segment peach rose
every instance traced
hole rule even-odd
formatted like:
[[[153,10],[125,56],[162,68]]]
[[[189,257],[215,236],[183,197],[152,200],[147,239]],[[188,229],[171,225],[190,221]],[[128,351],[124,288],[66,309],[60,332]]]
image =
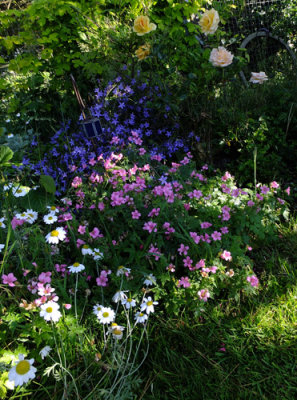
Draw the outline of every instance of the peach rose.
[[[140,16],[135,19],[134,24],[133,30],[138,36],[142,36],[154,30],[156,30],[156,25],[152,23],[149,22],[149,18],[145,16]]]
[[[213,66],[218,67],[225,67],[231,64],[233,60],[233,54],[225,49],[225,48],[220,46],[220,47],[213,49],[212,49],[209,60],[212,64]]]
[[[262,84],[263,82],[268,80],[268,79],[267,75],[263,72],[255,73],[257,72],[252,72],[251,75],[250,82],[257,84],[257,83]]]
[[[135,51],[135,55],[137,56],[138,60],[142,60],[146,58],[150,53],[150,48],[151,48],[150,44],[145,44],[141,46]]]
[[[214,9],[212,9],[204,12],[199,22],[199,24],[203,33],[207,35],[210,34],[214,34],[216,31],[218,27],[220,20],[218,12]]]

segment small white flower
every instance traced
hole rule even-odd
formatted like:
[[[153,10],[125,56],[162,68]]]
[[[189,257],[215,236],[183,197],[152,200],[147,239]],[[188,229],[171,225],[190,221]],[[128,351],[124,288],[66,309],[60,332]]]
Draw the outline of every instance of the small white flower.
[[[53,244],[57,244],[60,242],[58,241],[63,241],[66,237],[66,232],[63,227],[59,227],[57,228],[46,235],[46,239],[48,243]]]
[[[18,187],[13,187],[12,192],[12,193],[14,196],[15,197],[24,197],[30,190],[30,188],[28,187],[20,186],[16,186]]]
[[[34,366],[33,368],[34,359],[26,360],[23,354],[19,354],[19,360],[10,370],[8,374],[8,377],[9,381],[14,383],[14,386],[21,386],[25,383],[27,383],[30,379],[34,379],[35,377],[35,373],[37,370]]]
[[[49,213],[51,214],[44,215],[43,220],[46,224],[52,224],[58,220],[58,217],[53,213],[54,214]]]
[[[14,137],[14,134],[11,133],[7,135],[8,140],[9,139]]]
[[[51,350],[52,350],[50,346],[45,346],[39,353],[42,359],[42,360],[48,355]]]
[[[10,190],[13,186],[13,183],[7,183],[9,184],[5,184],[3,187],[3,190],[6,191]]]
[[[119,324],[113,323],[112,322],[110,329],[109,327],[108,333],[112,333],[113,338],[117,340],[118,340],[122,339],[123,335],[123,332],[125,328],[122,326],[117,325]]]
[[[59,213],[59,209],[55,206],[47,206],[47,210],[48,209],[50,214],[54,214]]]
[[[101,312],[104,307],[102,305],[98,304],[96,304],[93,308],[93,312],[97,317],[99,313],[100,312]]]
[[[153,274],[149,274],[151,275],[148,275],[144,281],[144,283],[145,285],[150,286],[154,284],[155,286],[156,284],[156,278]]]
[[[131,271],[131,269],[129,268],[127,268],[121,265],[121,266],[118,267],[116,275],[118,276],[125,275],[123,274],[128,275],[129,275]]]
[[[4,244],[0,244],[0,254],[5,247],[5,245]]]
[[[256,73],[257,72],[252,72],[251,75],[250,82],[256,84],[263,84],[263,82],[268,80],[266,73],[261,71],[262,72]]]
[[[16,214],[15,216],[17,219],[27,221],[27,212],[24,211],[24,212]]]
[[[4,221],[4,217],[2,218],[0,218],[0,228],[3,228],[3,230],[6,226],[3,221]]]
[[[141,312],[137,312],[135,315],[135,318],[134,316],[136,323],[135,321],[136,325],[138,323],[146,323],[144,322],[148,319],[148,315]]]
[[[104,255],[103,254],[100,250],[100,249],[95,248],[93,252],[93,258],[96,262],[96,260],[100,260],[103,259]]]
[[[107,307],[103,307],[101,311],[97,314],[97,316],[99,320],[102,324],[108,324],[114,321],[115,317],[115,313],[111,308]]]
[[[129,309],[132,308],[136,306],[136,303],[134,299],[130,298],[127,298],[121,301],[122,305],[123,305],[127,308],[125,309]]]
[[[118,303],[120,300],[121,302],[127,298],[127,295],[124,293],[128,291],[117,291],[113,297],[112,296],[112,301],[116,303]]]
[[[143,301],[143,303],[141,305],[141,311],[146,311],[147,314],[154,312],[154,305],[157,305],[158,303],[157,301],[153,301],[151,297],[149,296],[148,298],[144,298]]]
[[[38,213],[37,212],[32,210],[33,209],[28,209],[26,212],[26,221],[31,224],[32,224],[36,221],[38,217]]]
[[[55,322],[59,321],[59,320],[62,315],[60,311],[59,310],[60,307],[59,306],[56,302],[52,301],[49,301],[49,302],[42,304],[40,308],[41,308],[40,315],[42,317],[47,321],[51,321]]]
[[[89,245],[85,244],[84,244],[81,249],[82,253],[82,255],[93,255],[93,251],[90,247]]]
[[[68,267],[69,271],[73,273],[77,273],[82,271],[85,270],[85,266],[84,265],[77,262],[74,263],[74,264]]]

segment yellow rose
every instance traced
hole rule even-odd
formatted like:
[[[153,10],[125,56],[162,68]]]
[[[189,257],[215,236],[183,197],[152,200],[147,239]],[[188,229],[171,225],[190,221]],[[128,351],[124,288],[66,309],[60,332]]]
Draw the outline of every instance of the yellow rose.
[[[220,21],[218,12],[214,9],[210,9],[212,10],[205,11],[205,12],[202,16],[199,22],[199,24],[203,33],[207,35],[209,34],[213,34],[217,31],[218,25]]]
[[[156,25],[152,23],[149,22],[149,18],[145,16],[138,16],[134,22],[133,32],[134,31],[139,36],[141,36],[154,30],[156,30]]]
[[[135,55],[137,56],[138,60],[142,60],[146,58],[150,53],[150,48],[151,48],[150,44],[145,44],[141,46],[135,51]]]
[[[231,64],[233,60],[233,54],[225,49],[225,48],[220,46],[220,47],[213,49],[212,49],[209,60],[212,64],[213,66],[218,67],[225,67]]]

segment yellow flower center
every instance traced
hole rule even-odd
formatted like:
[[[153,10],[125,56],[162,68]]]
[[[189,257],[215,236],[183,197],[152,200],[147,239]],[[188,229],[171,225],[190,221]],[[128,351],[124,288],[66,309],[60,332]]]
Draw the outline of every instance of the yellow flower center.
[[[34,215],[32,214],[28,214],[30,218],[31,216],[33,219]]]
[[[85,244],[86,245],[83,245],[84,250],[85,249],[88,249],[89,247],[89,246]]]
[[[148,306],[152,306],[153,305],[153,301],[148,301],[147,304]]]
[[[123,266],[119,266],[118,269],[119,270],[123,269],[125,267]]]
[[[53,230],[51,233],[51,236],[54,237],[58,237],[59,236],[59,232],[57,230]]]
[[[22,217],[26,217],[26,213],[22,213],[21,215]]]
[[[47,307],[46,310],[47,313],[52,313],[53,309],[52,307]]]
[[[128,298],[127,301],[128,302],[130,302],[128,303],[132,302],[133,299],[132,298]]]
[[[98,312],[101,311],[102,307],[97,307],[97,310]]]
[[[17,374],[22,375],[24,375],[28,373],[30,369],[30,364],[27,360],[23,360],[19,362],[18,363],[16,366],[16,370]]]
[[[145,315],[143,313],[139,313],[139,317],[141,317]]]
[[[18,193],[22,193],[22,189],[18,189],[17,192]]]
[[[74,268],[75,266],[75,268],[79,266],[80,264],[77,262],[76,261],[73,265]]]
[[[117,327],[117,323],[113,322],[112,325],[112,327]]]
[[[0,226],[2,226],[2,222],[0,222]]]
[[[113,332],[114,335],[116,335],[120,336],[122,333],[122,331],[118,329],[114,329]]]
[[[50,208],[52,211],[56,210],[56,208],[57,207],[53,206]]]
[[[109,315],[109,313],[107,312],[105,312],[102,314],[104,318],[107,318]]]
[[[50,217],[47,218],[50,220],[52,220],[54,218],[50,216]]]

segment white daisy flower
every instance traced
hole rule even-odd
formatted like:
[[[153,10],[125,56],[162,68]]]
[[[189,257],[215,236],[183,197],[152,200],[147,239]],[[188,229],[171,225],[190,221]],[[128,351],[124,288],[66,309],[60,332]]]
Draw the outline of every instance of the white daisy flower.
[[[10,132],[7,136],[8,139],[15,137],[13,136],[15,135],[11,133]]]
[[[14,196],[15,197],[24,197],[30,190],[30,188],[29,187],[21,186],[16,186],[18,187],[13,187],[12,192],[12,193]]]
[[[39,353],[42,359],[42,360],[48,355],[51,350],[52,350],[50,346],[45,346]]]
[[[54,214],[50,214],[52,213],[45,215],[44,214],[43,221],[47,224],[52,224],[58,220],[58,217]]]
[[[30,380],[35,378],[35,373],[37,370],[34,366],[33,368],[34,359],[26,360],[23,354],[19,354],[19,360],[10,370],[8,374],[8,378],[10,382],[13,382],[15,386],[21,386],[25,383],[26,383]]]
[[[3,230],[6,226],[3,221],[4,221],[4,217],[2,218],[0,218],[0,228],[3,228]]]
[[[3,190],[6,191],[10,190],[13,186],[13,183],[7,183],[9,184],[5,184],[3,187]]]
[[[45,236],[48,243],[53,244],[57,244],[60,242],[58,241],[63,241],[66,237],[66,232],[63,227],[58,227]]]
[[[32,210],[33,209],[28,209],[26,212],[26,221],[31,224],[32,224],[36,221],[38,217],[38,213],[37,212]]]
[[[128,291],[117,291],[113,297],[112,296],[112,301],[116,303],[119,303],[117,302],[122,301],[126,299],[127,297],[128,296],[124,293]]]
[[[151,297],[149,296],[148,298],[144,298],[143,301],[143,302],[140,307],[141,307],[141,311],[146,311],[147,314],[151,313],[149,312],[154,312],[154,305],[157,305],[158,303],[157,301],[153,301]]]
[[[15,217],[20,220],[24,220],[27,221],[27,212],[24,211],[24,212],[16,214]]]
[[[97,316],[99,320],[102,324],[108,324],[114,321],[115,317],[115,313],[111,308],[107,307],[103,307],[101,311],[97,314]]]
[[[5,247],[5,245],[4,244],[0,244],[0,254]]]
[[[121,301],[122,305],[123,305],[127,308],[125,309],[129,309],[132,308],[136,306],[136,303],[134,299],[130,298],[127,298]]]
[[[123,266],[119,266],[117,270],[117,271],[116,275],[119,276],[126,274],[124,275],[126,275],[130,274],[131,270],[130,268],[127,268]]]
[[[101,312],[104,307],[102,305],[98,304],[96,304],[93,308],[93,315],[94,313],[97,317],[98,315],[98,313]]]
[[[144,281],[144,284],[148,286],[155,285],[156,285],[156,278],[153,274],[149,274],[151,275],[148,275]]]
[[[77,262],[74,263],[74,264],[68,267],[69,271],[73,273],[77,273],[82,271],[85,270],[85,266],[84,265]]]
[[[84,244],[81,249],[82,253],[82,255],[93,255],[93,251],[90,247],[89,245],[85,244]]]
[[[54,205],[52,206],[47,206],[47,210],[48,209],[50,214],[54,214],[59,213],[59,209],[55,206]]]
[[[122,339],[123,335],[123,332],[125,328],[122,326],[117,325],[119,324],[113,323],[112,322],[110,329],[109,327],[108,333],[111,333],[114,339],[118,340]]]
[[[135,315],[135,317],[134,317],[136,321],[135,323],[137,324],[138,323],[146,323],[144,322],[148,319],[148,315],[141,312],[137,312]]]
[[[53,301],[49,301],[49,302],[42,304],[40,308],[41,308],[40,315],[42,317],[47,321],[51,321],[55,322],[59,321],[59,320],[62,315],[60,311],[59,310],[59,304]]]
[[[100,250],[100,249],[95,248],[93,251],[93,258],[96,262],[96,260],[100,260],[103,259],[104,255],[103,254]]]

